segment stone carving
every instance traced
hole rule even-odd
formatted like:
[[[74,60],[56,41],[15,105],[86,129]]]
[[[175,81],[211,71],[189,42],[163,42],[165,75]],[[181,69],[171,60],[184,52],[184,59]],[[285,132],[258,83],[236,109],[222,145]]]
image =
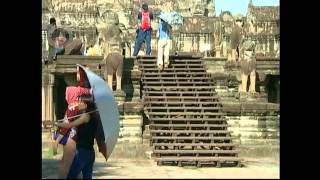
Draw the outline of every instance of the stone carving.
[[[217,57],[221,57],[221,53],[222,37],[222,31],[221,22],[219,21],[214,23],[214,27],[213,38],[212,38],[214,42],[212,43],[214,46],[214,50],[216,58]]]
[[[248,77],[250,77],[250,81],[249,90],[251,93],[255,93],[256,71],[256,67],[255,48],[255,42],[249,38],[242,41],[240,48],[240,57],[239,55],[240,61],[240,69],[242,82],[241,86],[239,90],[241,92],[247,92],[247,85]]]
[[[233,29],[232,27],[231,38],[230,46],[231,52],[231,56],[228,56],[228,60],[230,61],[234,61],[238,60],[239,56],[239,47],[242,35],[242,24],[243,26],[242,16],[239,15],[235,17],[235,23]]]
[[[131,39],[134,39],[135,34],[134,29],[137,14],[143,2],[149,3],[149,6],[156,15],[163,7],[164,2],[169,0],[85,0],[44,0],[43,12],[47,11],[50,17],[56,17],[58,26],[65,27],[69,27],[83,32],[83,36],[87,36],[83,29],[96,28],[96,24],[100,24],[101,15],[108,10],[112,10],[118,14],[120,24],[123,24],[130,32]],[[178,12],[184,17],[185,25],[178,30],[184,33],[206,33],[210,36],[209,40],[212,48],[216,56],[220,55],[226,58],[229,54],[229,59],[234,59],[234,50],[232,55],[232,50],[228,49],[230,45],[230,37],[232,30],[234,18],[230,12],[226,11],[222,12],[218,17],[213,17],[215,0],[183,0],[175,1],[171,0],[174,4],[174,10]],[[276,56],[279,42],[279,6],[275,7],[261,6],[253,6],[251,3],[248,7],[248,13],[246,17],[246,23],[251,22],[252,25],[246,30],[257,42],[256,55],[263,56]],[[198,37],[188,37],[183,40],[177,38],[177,41],[185,41],[173,43],[180,45],[189,43],[188,41],[199,39]],[[199,48],[209,43],[208,41],[202,42],[200,37]],[[215,29],[215,23],[221,23],[220,30]],[[152,27],[157,27],[157,21],[153,21]],[[212,40],[221,38],[221,44],[217,41]],[[221,35],[219,38],[217,32],[221,30]],[[48,18],[45,14],[43,18]],[[199,47],[194,49],[198,51]],[[48,23],[42,23],[46,25]],[[191,36],[197,36],[196,34]],[[179,34],[177,37],[181,37]],[[184,48],[184,50],[189,48]]]

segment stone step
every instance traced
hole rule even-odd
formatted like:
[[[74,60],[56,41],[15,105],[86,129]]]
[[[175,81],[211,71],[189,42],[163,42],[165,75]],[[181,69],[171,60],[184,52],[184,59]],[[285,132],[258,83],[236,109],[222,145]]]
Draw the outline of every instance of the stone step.
[[[191,63],[195,64],[196,63],[203,64],[203,61],[200,59],[178,59],[180,60],[174,59],[176,60],[169,60],[170,64],[182,64]],[[156,59],[152,60],[138,60],[138,64],[140,65],[144,64],[142,65],[151,64],[156,64],[156,62],[157,64]]]
[[[279,132],[245,132],[238,129],[234,130],[236,129],[228,128],[233,131],[232,136],[238,136],[242,138],[253,139],[278,139],[280,137]]]
[[[278,139],[256,139],[241,137],[240,139],[241,145],[248,145],[246,146],[251,145],[280,145],[280,140]]]
[[[255,120],[229,120],[226,122],[231,125],[236,127],[249,128],[273,128],[279,127],[279,123],[275,121]]]
[[[182,156],[178,157],[170,156],[163,156],[159,157],[156,157],[155,160],[159,162],[168,161],[178,161],[180,164],[181,167],[181,161],[189,162],[192,161],[199,162],[203,161],[208,162],[208,161],[221,162],[236,162],[238,163],[244,159],[236,157],[229,156],[231,157],[221,157],[209,156],[205,157],[191,156]],[[217,165],[219,167],[220,165],[221,164]]]
[[[177,90],[188,90],[186,89],[193,90],[201,90],[199,89],[208,90],[213,90],[214,88],[214,86],[209,84],[208,85],[194,86],[166,86],[168,85],[164,86],[160,86],[148,85],[146,85],[142,87],[146,90],[150,89],[159,90],[170,90],[168,89],[174,90],[172,89]]]
[[[197,101],[182,101],[178,102],[174,101],[151,101],[149,100],[145,102],[145,106],[146,105],[150,106],[154,104],[155,105],[159,106],[160,105],[171,107],[176,106],[181,107],[179,106],[184,106],[184,107],[197,105],[200,106],[220,106],[222,105],[221,102],[215,101]],[[198,98],[201,99],[201,97]],[[215,100],[217,100],[216,98]]]
[[[140,137],[142,136],[142,132],[141,128],[140,130],[127,130],[129,129],[124,130],[120,128],[119,137]]]
[[[183,122],[190,121],[197,121],[206,122],[204,121],[211,122],[226,122],[226,119],[223,117],[215,118],[199,117],[198,118],[190,117],[184,118],[184,115],[180,115],[182,116],[170,117],[160,117],[162,118],[156,117],[150,117],[149,120],[152,121],[161,121],[165,122],[172,121],[179,121]]]
[[[141,144],[142,142],[142,138],[140,137],[121,137],[123,138],[119,138],[118,141],[120,143],[134,143]]]
[[[236,138],[234,137],[203,137],[195,136],[197,137],[185,136],[173,136],[175,137],[167,136],[152,136],[151,139],[154,140],[232,140]]]
[[[174,64],[174,62],[172,62],[169,67],[170,68],[178,69],[181,68],[192,68],[199,67],[203,68],[204,67],[203,63],[195,63],[179,64]],[[156,69],[159,67],[154,63],[150,63],[146,64],[139,64],[139,69],[143,70],[143,69],[147,68],[151,68]]]
[[[127,119],[120,121],[120,126],[123,127],[141,127],[143,123],[143,121],[141,117],[140,119],[136,119],[136,120],[131,119],[127,120]]]
[[[122,127],[120,128],[120,132],[138,132],[142,131],[142,127],[138,126],[134,126],[130,127]]]
[[[168,146],[172,147],[173,146],[183,146],[200,147],[234,147],[239,146],[239,144],[231,143],[204,143],[200,142],[198,143],[153,143],[153,147]]]
[[[173,150],[167,149],[169,150],[153,150],[153,153],[168,154],[191,154],[195,153],[198,154],[196,153],[203,154],[208,154],[212,153],[217,154],[224,154],[226,153],[231,154],[235,154],[239,153],[239,150],[213,150],[215,149],[209,150]]]
[[[211,111],[222,110],[222,107],[161,107],[154,106],[150,107],[146,107],[144,108],[150,112],[154,111],[155,110],[164,110],[172,112],[176,111],[177,112],[181,112],[182,109],[182,112],[189,112],[198,111],[202,112],[206,111],[207,112],[211,110]]]
[[[167,116],[170,117],[168,116],[179,115],[184,115],[201,116],[224,116],[225,114],[226,113],[218,112],[204,112],[200,114],[197,112],[182,112],[184,113],[178,112],[146,112],[149,114],[146,114],[150,116],[161,115]]]
[[[174,77],[176,78],[168,77],[142,77],[142,80],[146,82],[151,81],[157,81],[161,80],[165,82],[170,81],[175,81],[180,80],[178,81],[189,80],[194,80],[192,81],[199,80],[206,80],[211,81],[215,79],[213,79],[209,76],[204,76],[202,77]]]
[[[159,76],[162,77],[168,75],[176,76],[181,75],[186,75],[181,77],[186,77],[190,76],[190,77],[194,76],[192,77],[198,76],[199,78],[199,75],[204,76],[208,76],[207,72],[191,72],[193,73],[187,72],[144,72],[142,75],[143,79],[145,77],[155,76]]]
[[[187,82],[183,81],[169,82],[157,81],[159,82],[149,82],[151,81],[147,82],[146,81],[142,83],[144,84],[142,85],[147,86],[176,86],[174,87],[181,86],[186,86],[190,87],[191,85],[191,87],[198,86],[213,85],[213,82],[206,82],[204,81],[200,82],[202,81],[194,82]]]
[[[214,127],[230,127],[230,125],[224,124],[150,124],[149,126],[153,129],[161,128],[166,127],[171,128],[178,127],[182,128],[181,127],[187,128],[196,127],[203,127],[207,128]]]
[[[185,133],[190,134],[224,134],[228,135],[228,134],[232,133],[232,131],[226,130],[156,130],[150,129],[150,133],[152,134],[153,133],[162,133],[179,134],[187,134]]]
[[[153,141],[153,148],[162,158],[164,151],[156,149],[162,147],[173,147],[178,146],[178,150],[166,150],[170,154],[175,153],[163,161],[169,161],[178,157],[178,162],[185,161],[207,161],[203,159],[196,159],[199,153],[194,153],[184,148],[191,146],[194,148],[208,148],[227,147],[232,148],[237,145],[231,140],[235,139],[229,135],[233,132],[227,130],[228,125],[226,124],[225,113],[220,112],[222,109],[219,95],[215,90],[217,81],[214,81],[203,66],[203,59],[193,60],[182,59],[170,61],[170,66],[164,70],[160,72],[157,67],[156,63],[156,59],[149,58],[148,60],[139,60],[139,67],[142,72],[143,96],[145,106],[144,111],[150,122],[148,129],[144,131],[144,136]],[[184,159],[179,159],[178,155],[183,154],[186,153],[193,153],[193,155]],[[224,88],[219,88],[222,91],[228,92],[226,77],[223,82]],[[193,140],[198,141],[206,141],[210,140],[212,143],[206,143],[202,142],[196,143],[191,143]],[[214,155],[212,154],[206,157],[201,158],[210,158],[213,162]],[[199,137],[199,134],[212,136],[208,137]],[[158,163],[162,161],[161,159],[156,159]],[[227,141],[224,143],[217,143],[220,141]],[[202,151],[202,154],[211,152]],[[213,143],[212,139],[218,142]],[[187,124],[187,122],[192,122],[192,124]]]
[[[175,72],[180,71],[190,71],[195,72],[201,70],[201,71],[205,71],[207,70],[203,67],[197,66],[199,67],[172,67],[171,64],[168,68],[164,68],[163,70],[158,69],[160,68],[154,67],[142,67],[138,69],[142,71],[143,72],[152,71],[163,72],[167,72],[171,71]]]

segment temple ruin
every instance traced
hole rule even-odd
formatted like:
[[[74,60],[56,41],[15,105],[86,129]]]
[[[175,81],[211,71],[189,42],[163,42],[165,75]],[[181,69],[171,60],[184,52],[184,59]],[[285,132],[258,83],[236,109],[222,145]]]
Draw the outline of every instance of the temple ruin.
[[[170,51],[170,59],[175,62],[179,59],[186,62],[183,67],[179,63],[173,64],[172,73],[187,72],[191,75],[182,77],[174,76],[146,76],[146,72],[160,73],[150,65],[143,63],[145,59],[151,60],[155,58],[157,49],[156,33],[152,33],[152,38],[151,42],[152,54],[150,58],[143,57],[136,59],[132,57],[133,48],[136,30],[136,18],[142,3],[147,2],[151,11],[155,14],[156,20],[164,0],[42,0],[42,62],[46,60],[48,52],[47,29],[50,17],[56,17],[57,26],[70,30],[86,47],[95,43],[97,36],[96,24],[102,10],[112,10],[118,14],[121,30],[127,34],[127,47],[125,47],[123,53],[125,57],[122,84],[122,92],[115,92],[116,99],[119,103],[120,121],[121,127],[120,131],[119,146],[126,142],[130,142],[131,146],[138,148],[144,144],[156,146],[153,143],[176,143],[177,147],[169,148],[173,153],[179,149],[177,144],[181,142],[183,138],[176,138],[171,134],[169,139],[162,141],[162,135],[154,135],[155,132],[180,131],[176,128],[158,130],[154,127],[162,127],[161,123],[153,122],[150,118],[158,118],[157,113],[165,112],[175,114],[167,118],[180,118],[198,119],[197,115],[188,110],[187,104],[191,101],[185,101],[183,96],[192,96],[196,98],[217,98],[211,102],[218,102],[219,106],[204,106],[209,102],[194,101],[201,104],[193,109],[201,109],[194,112],[200,114],[208,114],[207,119],[221,118],[211,114],[222,112],[225,121],[218,123],[208,120],[201,125],[197,123],[193,126],[189,123],[188,127],[202,127],[209,130],[215,127],[213,131],[230,131],[232,142],[239,145],[241,150],[253,148],[270,148],[274,151],[279,151],[280,91],[280,73],[279,69],[280,57],[280,27],[279,6],[255,6],[250,2],[248,6],[248,12],[243,18],[244,23],[245,37],[252,40],[256,43],[256,94],[238,92],[241,81],[239,66],[239,61],[229,65],[227,61],[231,30],[234,25],[234,15],[227,11],[216,14],[214,0],[182,0],[174,1],[174,10],[180,13],[184,18],[184,25],[173,32],[172,47]],[[74,85],[76,81],[76,64],[86,65],[103,78],[104,66],[101,62],[103,56],[91,56],[71,55],[69,56],[58,56],[56,61],[51,64],[42,64],[42,121],[53,121],[63,118],[66,105],[64,98],[65,86]],[[164,100],[167,104],[162,106],[155,106],[148,104],[150,96],[160,96],[169,97],[173,95],[176,99],[171,102]],[[170,86],[170,83],[177,85],[171,90],[163,90],[149,94],[147,86],[157,86],[161,89],[165,86]],[[155,158],[160,158],[159,153],[166,149],[153,149]],[[207,136],[213,138],[222,139],[229,136],[217,136],[213,133]],[[171,127],[181,127],[180,123],[169,122]],[[156,31],[158,20],[152,22],[153,31]],[[199,138],[187,143],[197,143],[206,137]],[[197,90],[197,86],[201,87],[208,83],[207,89]],[[202,147],[198,146],[209,152],[213,148]],[[220,111],[205,111],[214,107]],[[181,106],[170,106],[181,101]],[[176,81],[169,82],[164,79],[176,79]],[[206,151],[199,151],[196,158]],[[230,147],[230,153],[238,153]],[[204,76],[191,76],[198,73]],[[194,94],[187,94],[188,89]],[[183,112],[176,109],[187,109]],[[191,114],[185,117],[185,112]],[[44,127],[43,132],[49,132]],[[210,143],[217,143],[211,139]],[[187,152],[191,150],[181,148]],[[156,112],[149,109],[157,109]],[[201,63],[201,67],[196,65]],[[235,161],[240,161],[235,157]],[[47,140],[43,139],[44,144]],[[180,72],[178,67],[182,68]],[[165,72],[170,74],[169,70]],[[171,92],[176,90],[180,92]]]

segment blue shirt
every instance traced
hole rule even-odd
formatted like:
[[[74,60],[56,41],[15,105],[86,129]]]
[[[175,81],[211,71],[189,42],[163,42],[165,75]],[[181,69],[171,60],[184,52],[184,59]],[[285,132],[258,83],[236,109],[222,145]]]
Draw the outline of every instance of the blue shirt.
[[[165,22],[161,20],[160,19],[158,31],[159,31],[159,39],[163,40],[167,40],[170,39],[169,29],[169,25]]]

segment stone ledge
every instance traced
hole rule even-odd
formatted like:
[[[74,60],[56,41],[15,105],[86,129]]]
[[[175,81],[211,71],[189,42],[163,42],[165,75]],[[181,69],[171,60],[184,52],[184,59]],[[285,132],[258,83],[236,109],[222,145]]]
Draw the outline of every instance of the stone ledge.
[[[238,102],[223,102],[222,100],[223,111],[229,113],[240,113],[241,111],[241,104]]]
[[[267,143],[266,144],[252,145],[247,144],[247,145],[244,144],[240,145],[239,150],[240,150],[239,157],[273,157],[277,159],[279,159],[280,151],[280,146],[277,144],[270,143],[272,144]]]
[[[244,115],[248,113],[251,114],[258,114],[275,113],[279,113],[280,111],[280,106],[279,104],[263,102],[252,102],[248,101],[242,102],[238,102],[222,101],[223,109],[223,111],[227,113],[229,115],[236,113],[241,113],[239,114]]]
[[[248,102],[247,102],[243,102],[245,103],[241,103],[241,113],[247,112],[260,113],[266,113],[267,111],[267,104],[265,103]]]

